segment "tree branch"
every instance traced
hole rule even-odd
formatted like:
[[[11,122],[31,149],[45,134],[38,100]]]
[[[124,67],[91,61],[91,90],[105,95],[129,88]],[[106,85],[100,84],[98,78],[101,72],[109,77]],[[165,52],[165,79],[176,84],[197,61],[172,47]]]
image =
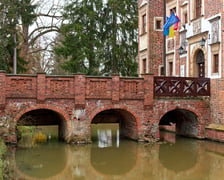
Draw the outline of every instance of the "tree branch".
[[[54,28],[56,29],[51,29],[44,31],[40,32],[40,33],[30,40],[28,44],[29,46],[33,44],[37,39],[45,34],[52,32],[58,32],[59,30],[59,28]]]

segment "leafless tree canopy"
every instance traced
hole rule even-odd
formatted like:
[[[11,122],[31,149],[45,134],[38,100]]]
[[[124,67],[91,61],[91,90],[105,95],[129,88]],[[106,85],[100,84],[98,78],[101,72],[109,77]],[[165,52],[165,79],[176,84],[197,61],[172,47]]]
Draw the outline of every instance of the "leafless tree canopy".
[[[28,73],[33,73],[42,71],[43,72],[50,73],[54,68],[54,64],[52,48],[55,42],[55,35],[59,30],[60,26],[62,22],[62,17],[61,12],[63,9],[64,1],[56,0],[34,0],[30,3],[38,5],[35,11],[37,16],[33,25],[29,27],[29,29],[25,29],[21,23],[22,31],[21,29],[23,40],[20,45],[21,49],[21,54],[25,60],[29,62]]]

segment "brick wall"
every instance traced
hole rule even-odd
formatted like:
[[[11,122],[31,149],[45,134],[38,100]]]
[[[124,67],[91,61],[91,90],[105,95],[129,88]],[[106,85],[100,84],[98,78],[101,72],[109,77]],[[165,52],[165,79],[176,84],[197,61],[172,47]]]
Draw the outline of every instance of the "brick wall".
[[[153,105],[154,123],[159,124],[160,121],[164,115],[168,112],[173,111],[182,112],[181,114],[185,113],[189,113],[183,117],[182,119],[180,115],[176,114],[176,117],[172,117],[178,119],[177,124],[177,128],[176,126],[177,133],[188,136],[191,136],[199,138],[205,138],[205,128],[210,122],[210,111],[209,102],[204,100],[200,98],[187,98],[183,99],[173,98],[156,98]],[[195,116],[193,117],[190,116]]]
[[[149,72],[158,75],[159,71],[159,65],[163,65],[163,31],[155,31],[154,28],[154,17],[163,17],[163,0],[152,0],[154,1],[150,1],[148,9],[149,19],[148,18],[149,31],[148,38],[149,36],[148,43],[148,48],[147,50],[149,54],[148,58],[149,64]]]
[[[223,11],[223,1],[221,0],[204,0],[205,9],[204,13],[205,11],[205,18],[208,18]]]
[[[224,79],[212,79],[211,82],[211,98],[210,102],[211,110],[211,123],[218,124],[224,124]]]
[[[111,110],[119,114],[122,118],[121,129],[124,136],[140,141],[155,141],[159,136],[159,132],[158,125],[161,119],[167,112],[180,109],[192,112],[196,118],[191,119],[195,123],[189,123],[188,127],[196,128],[197,132],[195,131],[193,135],[202,139],[205,135],[205,126],[210,123],[210,113],[209,100],[202,98],[154,98],[153,93],[153,75],[149,74],[143,75],[143,78],[122,78],[118,76],[106,77],[89,77],[84,75],[64,76],[47,76],[44,74],[40,74],[32,76],[19,76],[7,75],[4,73],[0,73],[0,86],[3,94],[0,99],[1,108],[0,113],[1,122],[6,118],[10,119],[10,133],[15,141],[15,128],[16,122],[25,114],[34,110],[43,109],[54,111],[60,118],[60,127],[63,128],[60,132],[65,140],[69,142],[91,142],[91,122],[97,115],[108,110]],[[217,95],[212,96],[212,106],[215,107],[216,101],[219,102],[222,95],[220,90]],[[222,108],[213,112],[213,118],[218,112],[222,112]],[[221,86],[217,81],[212,87]]]
[[[91,136],[90,131],[92,119],[98,114],[109,109],[119,110],[120,116],[124,117],[121,125],[121,129],[124,136],[140,141],[144,141],[146,137],[150,140],[155,140],[156,136],[155,135],[151,136],[151,132],[156,130],[157,126],[151,125],[152,119],[152,112],[148,112],[152,108],[153,100],[153,75],[148,74],[144,75],[144,78],[120,78],[119,76],[105,77],[87,77],[81,74],[72,76],[47,76],[43,73],[35,75],[23,75],[19,76],[7,75],[2,71],[0,74],[0,84],[3,94],[0,99],[0,104],[2,108],[1,113],[1,117],[10,117],[13,122],[11,129],[12,133],[4,134],[9,142],[12,135],[15,142],[15,129],[16,123],[24,114],[29,113],[31,116],[33,110],[43,109],[52,111],[58,115],[59,115],[59,132],[64,139],[69,142],[91,142]]]
[[[139,48],[139,74],[144,71],[140,71],[140,68],[143,68],[141,56],[144,54],[144,58],[148,59],[147,60],[147,72],[149,73],[153,73],[158,76],[159,70],[159,66],[164,64],[163,63],[163,31],[161,30],[155,30],[154,25],[155,27],[155,18],[162,18],[163,20],[163,0],[154,0],[149,3],[142,8],[146,8],[147,20],[147,30],[146,35],[140,33],[142,32],[140,24],[141,18],[142,18],[140,14],[139,15],[139,38],[144,38],[140,36],[148,36],[146,37],[145,37],[143,41],[147,41],[147,45],[146,49],[143,50],[145,51],[140,51],[140,45]],[[140,9],[141,2],[140,0],[139,3],[139,7]],[[163,22],[161,22],[161,27],[163,26]]]

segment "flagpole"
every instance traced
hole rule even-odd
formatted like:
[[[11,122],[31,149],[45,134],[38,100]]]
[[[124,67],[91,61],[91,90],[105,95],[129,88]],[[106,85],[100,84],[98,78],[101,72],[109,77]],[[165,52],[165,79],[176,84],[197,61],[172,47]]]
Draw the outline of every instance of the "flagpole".
[[[163,35],[163,68],[164,72],[163,73],[165,77],[166,75],[166,35]],[[166,0],[163,0],[163,14],[164,24],[166,20]]]

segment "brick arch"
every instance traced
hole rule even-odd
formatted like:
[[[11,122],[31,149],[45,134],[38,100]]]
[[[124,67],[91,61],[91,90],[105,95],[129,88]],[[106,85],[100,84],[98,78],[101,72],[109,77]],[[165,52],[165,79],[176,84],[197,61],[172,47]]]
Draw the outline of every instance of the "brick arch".
[[[122,105],[104,105],[106,106],[99,107],[92,111],[88,117],[87,116],[89,123],[90,121],[90,125],[92,121],[95,116],[100,113],[107,110],[123,110],[129,113],[135,117],[137,127],[137,131],[138,131],[140,124],[140,118],[136,112],[129,107]]]
[[[204,120],[203,115],[199,113],[196,110],[196,106],[195,108],[193,107],[183,106],[181,107],[172,107],[168,108],[165,112],[161,113],[161,115],[158,120],[158,124],[159,124],[164,115],[169,112],[177,110],[187,111],[193,114],[195,117],[192,122],[186,121],[180,121],[176,122],[176,133],[180,135],[183,135],[187,137],[203,138],[205,137],[205,133],[204,128],[205,130],[205,123],[202,121]]]
[[[157,123],[159,124],[160,121],[165,114],[171,111],[178,110],[184,110],[189,111],[196,115],[198,119],[198,122],[201,123],[202,123],[203,118],[201,114],[196,111],[195,110],[196,106],[195,108],[193,107],[185,107],[181,106],[183,107],[171,107],[166,110],[165,113],[162,113],[157,121],[159,121]]]
[[[16,123],[22,116],[22,115],[30,111],[41,109],[51,110],[61,115],[62,115],[66,122],[68,122],[70,118],[67,112],[61,108],[57,106],[48,104],[35,104],[37,105],[32,105],[26,108],[25,109],[20,111],[15,117]]]
[[[200,50],[204,53],[205,63],[205,76],[207,75],[206,71],[207,73],[208,60],[208,56],[207,49],[205,48],[203,48],[198,44],[194,46],[191,52],[190,59],[190,63],[189,61],[190,65],[190,76],[194,76],[194,74],[196,63],[196,56],[198,51]]]

